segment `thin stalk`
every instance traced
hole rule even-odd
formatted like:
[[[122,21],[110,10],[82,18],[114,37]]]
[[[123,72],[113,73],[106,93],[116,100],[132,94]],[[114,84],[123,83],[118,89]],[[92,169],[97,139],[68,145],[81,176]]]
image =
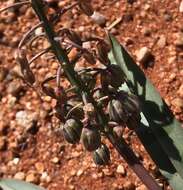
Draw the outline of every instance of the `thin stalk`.
[[[118,152],[128,164],[131,168],[141,180],[146,186],[149,190],[160,190],[162,189],[156,182],[149,174],[147,170],[144,167],[139,161],[135,154],[134,154],[133,150],[130,149],[126,143],[123,138],[117,139],[116,138],[112,133],[108,133],[106,134],[110,142],[111,142]]]
[[[24,2],[20,2],[9,5],[6,7],[0,9],[0,13],[1,13],[11,8],[15,8],[23,5],[26,5],[30,4],[30,1],[26,1]]]
[[[29,65],[32,63],[41,56],[50,51],[51,48],[49,47],[45,49],[40,52],[33,57],[29,60]]]
[[[94,100],[90,94],[88,90],[80,79],[78,75],[74,70],[73,66],[71,65],[67,55],[64,49],[62,49],[61,45],[55,39],[55,32],[53,31],[53,27],[52,27],[44,13],[43,7],[44,7],[42,1],[38,0],[32,0],[32,6],[34,10],[42,23],[50,43],[52,47],[52,49],[56,56],[64,71],[72,85],[76,87],[76,92],[82,97],[84,101],[82,102],[88,101],[92,103],[97,113],[98,124],[99,123],[105,130],[106,128],[105,133],[107,137],[114,146],[121,156],[126,160],[129,165],[137,175],[147,187],[151,190],[161,190],[161,189],[155,181],[148,173],[147,171],[138,160],[133,152],[126,144],[124,140],[119,141],[115,138],[113,134],[110,133],[110,130],[107,124],[107,121],[105,115],[102,110],[98,107],[96,102]]]
[[[21,48],[28,38],[32,32],[36,30],[38,28],[42,26],[42,22],[41,22],[37,24],[27,32],[25,33],[20,42],[18,46],[19,49],[21,49]]]

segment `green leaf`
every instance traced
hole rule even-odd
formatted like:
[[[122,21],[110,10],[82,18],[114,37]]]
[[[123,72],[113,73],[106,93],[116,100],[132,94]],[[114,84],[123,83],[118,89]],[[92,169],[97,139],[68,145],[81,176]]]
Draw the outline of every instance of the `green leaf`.
[[[183,137],[183,130],[180,123],[176,120],[166,104],[150,81],[147,79],[141,69],[136,65],[134,61],[125,49],[125,48],[121,46],[113,36],[109,34],[109,38],[112,46],[112,51],[110,55],[110,60],[115,64],[117,64],[121,67],[122,71],[126,78],[126,82],[128,87],[134,94],[138,95],[142,105],[142,110],[146,123],[141,122],[140,130],[142,132],[137,132],[140,139],[156,163],[160,168],[162,173],[168,178],[170,183],[176,185],[175,181],[182,181],[180,182],[183,186],[182,180],[183,176],[183,145],[182,141]]]
[[[2,190],[45,190],[44,188],[36,186],[36,185],[22,181],[13,179],[1,179],[0,182],[0,188],[2,188]]]

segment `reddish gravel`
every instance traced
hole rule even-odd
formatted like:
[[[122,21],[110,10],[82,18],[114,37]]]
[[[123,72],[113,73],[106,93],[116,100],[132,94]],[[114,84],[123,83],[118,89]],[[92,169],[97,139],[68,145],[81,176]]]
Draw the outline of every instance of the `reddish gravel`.
[[[47,96],[42,96],[44,102],[43,104],[39,98],[37,93],[26,85],[12,74],[12,70],[16,70],[16,66],[14,58],[14,53],[19,42],[23,34],[38,22],[34,14],[30,8],[23,7],[18,11],[9,11],[0,15],[0,121],[0,177],[19,178],[31,181],[44,187],[49,190],[83,190],[87,189],[92,190],[96,189],[105,190],[146,190],[141,182],[108,142],[111,152],[111,165],[104,167],[97,167],[93,162],[90,154],[84,150],[81,145],[70,145],[65,142],[58,132],[59,124],[58,120],[53,115],[52,108],[56,103]],[[146,67],[140,65],[146,74],[157,88],[164,99],[179,121],[183,122],[183,50],[181,46],[176,44],[181,43],[181,39],[177,37],[178,33],[183,32],[182,21],[183,14],[179,12],[180,0],[156,0],[152,1],[142,0],[137,0],[131,5],[124,0],[92,0],[94,9],[107,17],[107,27],[117,18],[122,17],[122,21],[114,27],[111,31],[127,48],[135,60],[139,50],[143,47],[148,47],[154,57],[154,63]],[[89,35],[92,33],[100,36],[104,36],[104,31],[96,25],[92,23],[91,19],[84,15],[81,11],[77,8],[64,15],[56,28],[63,27],[71,27],[83,35]],[[124,136],[128,144],[132,146],[144,165],[158,182],[165,190],[170,190],[170,187],[160,174],[158,170],[141,144],[135,134],[126,130]],[[58,64],[54,61],[46,61],[44,56],[31,65],[38,81],[36,85],[40,87],[40,82],[49,74],[55,74]],[[17,113],[26,115],[25,118],[36,120],[39,129],[37,133],[26,133],[27,128],[17,121]],[[36,45],[36,50],[47,47],[47,42],[41,40]],[[73,1],[70,0],[62,0],[59,6],[63,6]],[[0,8],[7,4],[7,1],[1,0],[0,4]],[[119,171],[119,164],[123,170]],[[32,56],[31,51],[28,56]]]

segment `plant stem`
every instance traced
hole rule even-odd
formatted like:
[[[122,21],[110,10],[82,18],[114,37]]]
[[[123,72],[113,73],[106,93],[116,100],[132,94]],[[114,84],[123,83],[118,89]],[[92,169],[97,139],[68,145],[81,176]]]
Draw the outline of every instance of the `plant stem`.
[[[110,141],[119,153],[121,155],[131,168],[141,180],[148,188],[150,190],[161,190],[160,186],[158,185],[154,179],[150,176],[148,172],[139,161],[139,160],[134,153],[128,146],[124,140],[123,138],[117,139],[116,138],[112,133],[108,133],[107,136]]]
[[[19,7],[23,5],[29,5],[30,3],[30,1],[26,1],[22,2],[14,3],[13,4],[6,6],[8,7],[2,8],[0,9],[0,13],[1,13],[11,8],[14,8]]]
[[[65,73],[72,85],[76,87],[76,92],[84,99],[82,100],[87,100],[93,104],[97,114],[98,123],[102,126],[102,129],[105,129],[105,133],[107,137],[122,157],[126,160],[129,165],[137,175],[147,187],[151,190],[159,190],[161,189],[155,181],[149,174],[147,171],[138,160],[138,159],[133,152],[127,145],[123,139],[121,141],[117,140],[114,136],[110,131],[109,126],[108,128],[106,117],[102,109],[99,108],[91,95],[88,90],[80,79],[77,73],[75,72],[73,67],[69,60],[69,59],[65,51],[61,46],[55,39],[55,34],[53,30],[53,28],[44,13],[44,6],[41,0],[32,0],[32,6],[34,10],[39,18],[42,23],[43,21],[43,28],[44,28],[49,41],[51,45],[52,49],[63,69]]]

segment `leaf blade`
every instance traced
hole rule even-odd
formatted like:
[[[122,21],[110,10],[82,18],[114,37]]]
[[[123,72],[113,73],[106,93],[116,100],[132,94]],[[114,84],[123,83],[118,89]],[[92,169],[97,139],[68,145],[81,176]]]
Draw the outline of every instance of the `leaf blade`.
[[[109,34],[109,38],[112,46],[112,56],[110,58],[113,62],[121,67],[122,71],[126,77],[127,85],[134,94],[138,95],[142,104],[142,111],[148,121],[150,130],[155,137],[158,145],[159,145],[169,158],[171,162],[176,169],[179,175],[179,178],[183,177],[183,143],[181,143],[183,135],[183,130],[181,127],[180,123],[176,120],[166,104],[165,103],[150,81],[145,77],[144,73],[140,70],[126,50],[121,46],[113,36]],[[172,180],[172,175],[170,172],[169,174]],[[174,181],[178,179],[173,176]],[[149,141],[142,143],[144,144]]]
[[[3,190],[22,190],[20,189],[25,190],[45,190],[44,188],[36,186],[36,185],[29,183],[19,180],[11,179],[0,179],[0,186],[1,188],[2,186]]]

